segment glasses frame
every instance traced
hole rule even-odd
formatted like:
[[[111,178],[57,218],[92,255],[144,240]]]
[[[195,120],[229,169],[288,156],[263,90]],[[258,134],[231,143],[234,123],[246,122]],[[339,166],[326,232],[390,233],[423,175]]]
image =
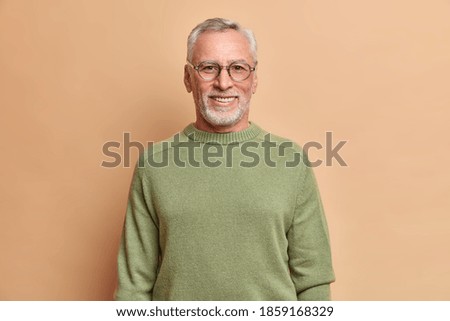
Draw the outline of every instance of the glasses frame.
[[[186,60],[187,65],[188,65],[198,72],[199,77],[206,81],[212,81],[217,79],[220,75],[223,69],[226,69],[229,76],[232,81],[237,82],[242,82],[246,80],[250,77],[251,73],[255,71],[257,63],[256,62],[254,67],[253,67],[247,63],[239,61],[233,62],[229,65],[225,66],[223,66],[215,62],[204,61],[195,66],[191,62],[187,61]],[[235,80],[231,74],[230,68],[235,64],[244,64],[248,66],[250,71],[247,77],[243,79],[239,80]],[[205,63],[210,63],[210,64],[218,66],[219,70],[218,74],[213,78],[209,79],[205,79],[200,73],[199,66]]]

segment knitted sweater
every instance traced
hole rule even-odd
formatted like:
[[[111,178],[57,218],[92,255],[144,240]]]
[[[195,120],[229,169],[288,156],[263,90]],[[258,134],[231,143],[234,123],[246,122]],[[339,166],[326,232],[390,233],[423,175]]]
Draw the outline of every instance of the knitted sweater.
[[[300,147],[288,140],[270,134],[251,122],[248,128],[240,132],[219,134],[197,130],[192,124],[170,139],[153,145],[140,158],[136,166],[129,194],[129,199],[118,259],[118,285],[115,296],[116,300],[324,300],[330,299],[329,284],[334,281],[327,226],[314,176]]]

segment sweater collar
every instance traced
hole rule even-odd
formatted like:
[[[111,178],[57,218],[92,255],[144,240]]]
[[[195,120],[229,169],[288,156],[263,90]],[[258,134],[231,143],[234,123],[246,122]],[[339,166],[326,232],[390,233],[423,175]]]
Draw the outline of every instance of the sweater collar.
[[[243,130],[238,132],[220,133],[208,132],[200,130],[195,127],[193,123],[189,124],[182,132],[191,140],[205,143],[211,143],[224,144],[237,143],[247,141],[253,139],[263,130],[255,124],[250,122],[248,127]]]

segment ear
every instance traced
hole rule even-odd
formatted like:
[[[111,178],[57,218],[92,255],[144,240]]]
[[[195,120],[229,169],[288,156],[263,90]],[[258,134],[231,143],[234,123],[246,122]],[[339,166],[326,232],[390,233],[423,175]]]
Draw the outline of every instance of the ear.
[[[252,93],[255,94],[256,92],[258,82],[258,78],[255,70],[253,77],[252,89]]]
[[[191,81],[192,83],[191,74],[189,72],[189,66],[187,65],[185,65],[184,72],[184,81],[185,87],[188,93],[192,92],[192,88]]]

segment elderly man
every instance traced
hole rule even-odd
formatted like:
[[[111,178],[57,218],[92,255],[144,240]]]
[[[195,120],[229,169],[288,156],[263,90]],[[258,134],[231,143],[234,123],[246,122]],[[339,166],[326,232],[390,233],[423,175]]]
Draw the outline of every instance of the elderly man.
[[[229,20],[217,18],[207,20],[195,27],[188,37],[188,49],[183,81],[188,92],[192,92],[196,109],[196,121],[170,139],[155,144],[140,157],[133,176],[118,260],[119,281],[116,296],[116,300],[328,300],[330,296],[330,283],[334,281],[327,226],[314,176],[302,150],[289,140],[270,134],[248,120],[250,101],[257,88],[256,61],[256,42],[252,32]]]

